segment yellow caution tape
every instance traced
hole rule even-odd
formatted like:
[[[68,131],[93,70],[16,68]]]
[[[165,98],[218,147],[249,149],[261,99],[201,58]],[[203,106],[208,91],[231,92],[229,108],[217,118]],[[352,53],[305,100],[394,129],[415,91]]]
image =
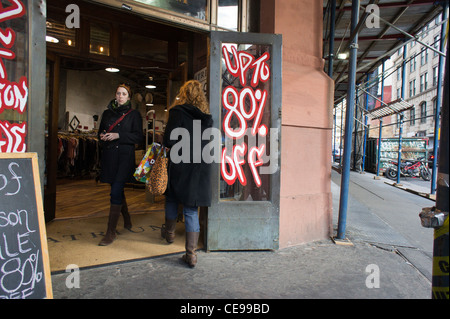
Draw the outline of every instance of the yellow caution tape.
[[[449,219],[447,214],[446,220],[445,218],[443,226],[440,227],[435,229],[434,235],[434,239],[435,239],[449,233]]]

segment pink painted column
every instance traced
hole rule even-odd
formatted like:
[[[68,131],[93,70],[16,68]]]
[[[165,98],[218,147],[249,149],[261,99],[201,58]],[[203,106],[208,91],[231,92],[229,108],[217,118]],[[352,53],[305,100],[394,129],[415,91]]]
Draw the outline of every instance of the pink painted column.
[[[322,47],[322,1],[312,0],[261,0],[261,33],[283,34],[282,101],[282,130],[280,228],[280,248],[326,238],[332,235],[331,155],[332,141],[332,111],[334,83],[323,70]]]

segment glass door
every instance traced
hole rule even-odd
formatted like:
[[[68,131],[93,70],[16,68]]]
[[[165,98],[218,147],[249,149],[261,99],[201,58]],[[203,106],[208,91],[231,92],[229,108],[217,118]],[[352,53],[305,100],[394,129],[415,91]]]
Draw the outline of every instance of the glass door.
[[[225,32],[210,32],[210,54],[209,65],[210,69],[209,88],[210,106],[216,132],[215,139],[217,144],[212,174],[212,205],[208,210],[208,219],[206,245],[208,250],[236,250],[277,249],[279,236],[280,169],[281,103],[281,35]]]

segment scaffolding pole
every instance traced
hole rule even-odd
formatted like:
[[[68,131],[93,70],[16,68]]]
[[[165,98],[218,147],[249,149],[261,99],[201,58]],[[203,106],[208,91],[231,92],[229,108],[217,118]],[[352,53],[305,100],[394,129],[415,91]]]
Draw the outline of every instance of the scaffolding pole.
[[[439,58],[438,75],[437,88],[436,101],[435,124],[434,132],[433,155],[432,173],[431,180],[431,187],[430,194],[435,194],[436,186],[436,171],[437,166],[436,164],[438,157],[438,145],[440,124],[439,121],[440,112],[442,101],[442,78],[444,71],[445,63],[445,59],[443,55],[440,55]],[[444,52],[445,48],[445,43],[446,23],[443,23],[441,27],[440,44],[440,51]],[[443,6],[442,20],[446,21],[447,19],[448,1]]]
[[[379,176],[380,165],[381,153],[381,145],[382,133],[383,119],[382,116],[379,120],[379,137],[378,141],[377,158],[377,163],[376,176]],[[381,83],[381,102],[380,107],[384,102],[384,81],[385,77],[383,75]],[[385,70],[385,60],[383,60],[382,67],[382,74],[384,74]]]
[[[356,74],[357,61],[358,43],[358,33],[356,33],[351,42],[350,47],[349,76],[349,82],[347,94],[348,98],[347,100],[346,115],[344,151],[343,165],[342,170],[339,209],[338,230],[337,239],[341,240],[345,239],[346,224],[348,203],[350,168],[351,148],[355,102]],[[360,0],[352,1],[351,22],[351,32],[353,33],[356,29],[358,23]]]

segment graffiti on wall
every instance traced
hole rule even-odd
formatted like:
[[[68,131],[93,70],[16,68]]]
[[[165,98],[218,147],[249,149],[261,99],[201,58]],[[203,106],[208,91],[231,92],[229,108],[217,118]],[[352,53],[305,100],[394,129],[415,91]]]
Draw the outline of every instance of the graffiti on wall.
[[[3,28],[2,23],[17,19],[25,15],[26,9],[21,0],[7,0],[10,4],[8,7],[0,3],[0,114],[6,110],[10,109],[22,114],[26,111],[28,96],[28,82],[26,76],[21,76],[17,82],[9,80],[6,64],[16,58],[14,47],[16,36],[15,31],[10,27]],[[25,140],[27,129],[27,123],[23,122],[19,124],[6,121],[0,119],[0,152],[26,152],[26,147]]]

